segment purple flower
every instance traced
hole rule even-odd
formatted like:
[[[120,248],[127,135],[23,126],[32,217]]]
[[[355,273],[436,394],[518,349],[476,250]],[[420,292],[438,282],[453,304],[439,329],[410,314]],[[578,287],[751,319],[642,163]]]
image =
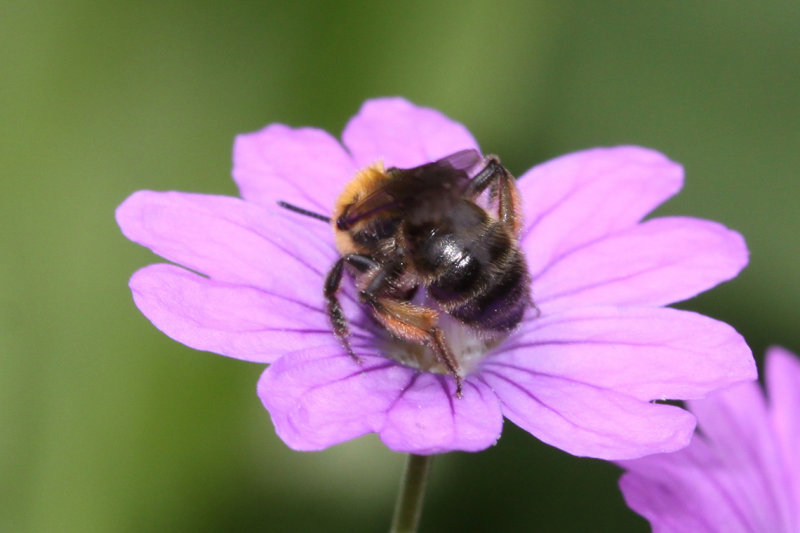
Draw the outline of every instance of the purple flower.
[[[699,420],[699,433],[688,447],[672,454],[661,454],[619,463],[628,470],[619,482],[628,506],[649,520],[655,533],[761,533],[795,533],[800,531],[800,393],[800,363],[794,355],[780,348],[771,348],[766,355],[766,378],[769,402],[757,383],[745,383],[713,395],[707,399],[690,402],[690,408]]]
[[[486,449],[499,439],[504,416],[545,442],[576,455],[620,459],[679,449],[689,443],[696,421],[688,411],[655,400],[699,398],[716,389],[757,376],[751,353],[740,335],[729,326],[699,314],[661,307],[691,297],[735,276],[747,263],[747,249],[740,235],[714,222],[684,217],[641,219],[682,187],[682,168],[656,151],[630,146],[586,150],[556,159],[526,171],[518,181],[526,218],[520,244],[527,258],[536,305],[513,334],[485,354],[454,335],[447,338],[466,373],[463,398],[455,398],[455,380],[449,375],[416,369],[396,361],[385,336],[359,305],[349,278],[339,296],[350,323],[352,348],[364,364],[358,366],[332,333],[322,293],[324,277],[338,256],[328,224],[277,207],[279,199],[326,215],[355,172],[381,159],[387,166],[414,167],[467,148],[479,149],[468,130],[434,110],[417,107],[398,97],[367,101],[345,128],[342,145],[325,131],[274,124],[235,140],[233,175],[243,198],[171,192],[137,191],[116,210],[122,233],[175,264],[153,264],[134,273],[130,283],[136,305],[161,331],[189,347],[269,365],[259,382],[258,392],[282,440],[296,450],[319,450],[373,431],[393,450],[422,454]]]

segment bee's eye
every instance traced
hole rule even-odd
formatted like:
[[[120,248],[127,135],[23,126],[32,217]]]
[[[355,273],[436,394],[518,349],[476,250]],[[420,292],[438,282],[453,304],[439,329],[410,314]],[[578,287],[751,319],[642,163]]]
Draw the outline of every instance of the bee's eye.
[[[341,230],[345,230],[349,229],[349,225],[347,224],[346,219],[344,215],[343,215],[339,217],[338,216],[336,224],[338,229]]]

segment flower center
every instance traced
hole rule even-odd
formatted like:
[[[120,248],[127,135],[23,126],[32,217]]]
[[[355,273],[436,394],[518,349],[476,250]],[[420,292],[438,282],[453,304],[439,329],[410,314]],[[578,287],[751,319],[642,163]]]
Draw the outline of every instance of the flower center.
[[[469,327],[443,312],[439,317],[438,327],[443,331],[446,342],[458,365],[458,373],[462,376],[468,375],[489,351],[505,339],[507,335],[490,335],[485,332],[481,332]],[[406,366],[428,372],[443,374],[449,373],[443,363],[439,361],[432,349],[425,345],[405,341],[387,334],[378,344],[386,356]]]

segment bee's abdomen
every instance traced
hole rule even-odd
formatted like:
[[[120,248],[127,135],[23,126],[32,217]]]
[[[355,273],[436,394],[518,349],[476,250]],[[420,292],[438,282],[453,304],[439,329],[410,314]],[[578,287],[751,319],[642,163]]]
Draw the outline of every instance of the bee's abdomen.
[[[522,253],[511,237],[499,223],[488,227],[477,240],[459,239],[457,235],[443,235],[430,240],[425,247],[427,254],[430,277],[428,293],[435,300],[451,315],[465,323],[479,329],[505,331],[513,328],[519,323],[529,302],[529,280],[526,264]]]
[[[526,264],[520,251],[515,248],[510,251],[511,255],[505,263],[504,268],[493,270],[492,275],[486,276],[486,283],[481,286],[482,290],[457,307],[449,311],[450,315],[469,325],[483,330],[506,331],[512,329],[520,322],[529,303],[529,281]]]

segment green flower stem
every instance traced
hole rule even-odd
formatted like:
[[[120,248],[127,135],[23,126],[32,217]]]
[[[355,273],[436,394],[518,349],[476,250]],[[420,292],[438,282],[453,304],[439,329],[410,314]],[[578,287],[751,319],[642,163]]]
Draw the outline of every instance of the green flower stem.
[[[433,456],[424,456],[409,454],[407,460],[394,512],[390,533],[416,533],[421,513],[424,493],[432,459]]]

